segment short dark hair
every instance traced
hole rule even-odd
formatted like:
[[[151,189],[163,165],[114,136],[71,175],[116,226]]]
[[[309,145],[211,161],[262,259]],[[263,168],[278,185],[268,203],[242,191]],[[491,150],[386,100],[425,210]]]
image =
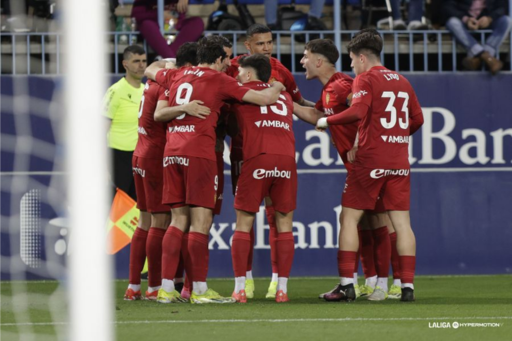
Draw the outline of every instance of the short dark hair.
[[[214,41],[222,45],[223,47],[232,48],[232,44],[230,40],[223,36],[219,35],[211,35],[209,37],[211,41]]]
[[[326,39],[315,39],[310,41],[305,45],[305,49],[312,53],[319,54],[325,57],[330,63],[334,65],[339,58],[339,54],[338,50],[333,41]]]
[[[197,53],[197,60],[198,64],[213,64],[219,57],[226,58],[227,55],[219,38],[217,38],[221,36],[212,35],[203,38],[199,41]]]
[[[380,54],[383,48],[383,41],[380,35],[377,30],[371,28],[367,28],[362,30],[355,35],[349,43],[347,47],[348,52],[351,52],[357,55],[358,54],[366,52],[367,53],[373,54],[378,57],[380,57]]]
[[[176,57],[176,65],[177,67],[181,67],[187,64],[196,65],[197,65],[197,55],[198,43],[194,42],[187,42],[180,46],[180,47],[177,52]]]
[[[270,28],[264,25],[256,23],[247,28],[246,34],[248,38],[253,36],[255,34],[271,33],[272,32]]]
[[[144,48],[139,45],[131,45],[127,47],[126,47],[124,51],[123,52],[123,59],[126,60],[130,58],[132,54],[136,54],[141,55],[146,54]]]
[[[238,60],[239,66],[243,68],[246,67],[250,67],[254,69],[256,73],[256,77],[260,80],[266,83],[269,81],[271,74],[271,66],[269,58],[262,54],[255,54],[248,56],[243,56]]]

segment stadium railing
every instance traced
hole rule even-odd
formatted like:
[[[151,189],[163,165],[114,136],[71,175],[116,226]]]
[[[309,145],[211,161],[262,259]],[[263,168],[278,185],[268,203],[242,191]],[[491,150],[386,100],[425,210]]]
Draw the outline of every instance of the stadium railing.
[[[458,45],[448,30],[427,30],[425,31],[380,31],[384,39],[384,46],[382,58],[386,66],[397,71],[442,72],[453,72],[460,71],[460,61],[465,54],[464,49]],[[63,49],[60,34],[47,32],[49,33],[1,33],[1,56],[2,74],[33,74],[52,75],[61,73],[62,67],[60,62]],[[301,41],[307,41],[315,37],[335,39],[335,30],[328,31],[275,31],[274,53],[278,59],[283,60],[293,73],[301,72],[300,59],[303,53],[304,43],[296,40],[299,36]],[[108,32],[110,39],[110,53],[112,57],[112,73],[122,73],[121,60],[122,53],[128,42],[132,42],[138,39],[147,50],[148,46],[141,38],[138,32]],[[342,54],[339,66],[340,71],[350,71],[350,61],[346,52],[346,46],[351,38],[357,31],[339,31],[339,39],[338,48]],[[227,36],[233,43],[233,49],[234,55],[245,53],[244,41],[245,31],[206,31],[204,35],[213,34],[219,34]],[[506,71],[512,71],[512,64],[509,59],[512,54],[512,32],[500,48],[500,55],[506,59]],[[475,32],[481,42],[485,41],[486,35],[490,34],[489,29]]]

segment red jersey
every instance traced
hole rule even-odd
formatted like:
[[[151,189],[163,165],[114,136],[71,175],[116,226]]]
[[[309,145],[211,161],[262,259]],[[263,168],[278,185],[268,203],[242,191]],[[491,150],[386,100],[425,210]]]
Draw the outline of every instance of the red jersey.
[[[292,127],[293,123],[293,103],[290,95],[286,92],[281,92],[279,99],[275,104],[268,106],[260,106],[249,104],[235,104],[230,108],[236,115],[237,119],[243,139],[243,162],[261,154],[269,154],[289,156],[295,159],[295,140]],[[243,85],[255,90],[262,90],[271,86],[269,84],[258,81],[252,81]]]
[[[354,81],[353,90],[352,105],[360,103],[368,107],[367,114],[362,117],[359,127],[359,147],[356,160],[361,166],[369,168],[394,169],[402,169],[409,168],[408,154],[409,136],[417,130],[423,122],[423,114],[415,93],[407,79],[403,76],[382,66],[377,66],[357,76]]]
[[[315,108],[320,111],[324,112],[327,117],[342,112],[348,108],[347,99],[348,95],[352,92],[352,84],[353,80],[351,77],[340,72],[337,72],[332,76],[324,86],[322,92],[321,99],[316,103]],[[343,161],[346,166],[348,165],[347,155],[348,151],[352,149],[357,134],[357,130],[359,122],[355,122],[347,125],[335,125],[329,126],[329,129],[336,148]]]
[[[157,83],[149,79],[146,83],[140,105],[138,123],[138,141],[134,152],[134,156],[149,158],[162,158],[166,141],[166,130],[167,122],[154,122],[154,114],[158,100],[168,100],[168,91]]]
[[[201,100],[211,111],[210,115],[203,119],[184,114],[169,122],[167,126],[167,141],[165,149],[165,155],[181,155],[198,157],[216,161],[215,149],[216,139],[216,134],[215,130],[224,101],[232,100],[241,101],[243,97],[250,89],[243,86],[234,79],[225,74],[206,67],[184,67],[177,70],[162,70],[157,73],[156,80],[161,85],[168,84],[170,93],[169,102],[170,106],[182,105],[194,100]]]
[[[268,83],[272,84],[274,81],[278,81],[282,83],[286,88],[286,90],[290,95],[294,102],[301,100],[302,96],[296,83],[291,73],[278,59],[272,57],[270,58],[271,68],[271,75]],[[238,74],[238,66],[239,68],[238,60],[243,56],[248,56],[246,55],[241,55],[236,57],[231,60],[231,66],[226,70],[226,74],[234,78],[236,78]]]

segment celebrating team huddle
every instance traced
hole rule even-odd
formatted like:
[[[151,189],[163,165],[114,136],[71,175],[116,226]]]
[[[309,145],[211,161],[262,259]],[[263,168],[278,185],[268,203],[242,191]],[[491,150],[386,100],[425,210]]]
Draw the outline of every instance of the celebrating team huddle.
[[[264,200],[270,231],[272,278],[266,297],[282,303],[294,298],[288,291],[288,280],[293,263],[295,244],[292,228],[298,188],[293,115],[321,130],[329,129],[334,144],[348,171],[342,198],[338,259],[340,281],[334,289],[318,296],[327,301],[352,301],[362,295],[375,302],[394,297],[407,302],[414,301],[415,241],[409,218],[410,174],[408,158],[408,138],[424,123],[421,108],[410,84],[403,76],[380,65],[382,39],[376,30],[363,30],[354,36],[348,47],[356,78],[337,72],[334,66],[340,53],[330,40],[316,39],[307,43],[301,63],[306,71],[306,80],[317,79],[324,85],[321,97],[316,104],[303,98],[290,73],[278,60],[272,57],[272,32],[265,26],[256,24],[248,28],[246,46],[250,54],[231,59],[231,43],[221,36],[207,36],[197,43],[187,43],[180,48],[175,62],[161,61],[150,64],[145,73],[148,78],[139,111],[139,139],[133,158],[133,165],[138,207],[141,211],[141,222],[135,233],[144,226],[148,236],[146,242],[132,242],[130,261],[130,278],[125,300],[142,300],[140,275],[146,256],[148,263],[148,288],[144,298],[162,303],[246,303],[255,296],[252,272],[255,216]],[[231,165],[236,225],[232,240],[232,256],[235,285],[232,295],[226,298],[207,286],[209,233],[214,214],[219,214],[223,193],[223,141],[226,134],[231,137]],[[356,283],[360,258],[367,281],[361,287]],[[388,275],[390,262],[393,266],[394,284],[388,289]]]

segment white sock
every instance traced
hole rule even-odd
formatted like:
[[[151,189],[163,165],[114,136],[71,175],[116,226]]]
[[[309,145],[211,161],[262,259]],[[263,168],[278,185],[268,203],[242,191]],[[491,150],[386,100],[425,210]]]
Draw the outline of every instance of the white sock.
[[[386,293],[388,290],[388,278],[386,277],[379,277],[377,281],[377,286],[384,290]]]
[[[182,278],[175,278],[174,281],[175,284],[182,283],[184,282],[184,279]]]
[[[205,293],[208,289],[207,284],[206,282],[193,282],[193,290],[196,294],[201,295]]]
[[[240,276],[242,277],[235,277],[235,290],[234,290],[237,294],[240,290],[244,289],[245,291],[245,283],[246,277]]]
[[[278,277],[278,282],[277,291],[281,290],[285,293],[287,293],[287,286],[288,278],[282,277]]]
[[[344,286],[355,283],[353,282],[353,278],[341,277],[340,280],[341,285]]]
[[[354,282],[353,282],[356,286],[358,283],[358,273],[356,272],[354,272],[353,276]]]
[[[163,290],[167,292],[171,292],[175,290],[174,284],[173,280],[167,279],[162,279],[162,286]]]
[[[155,287],[148,287],[148,293],[152,293],[159,290],[161,287],[162,286],[157,286]]]
[[[374,276],[366,278],[365,285],[372,287],[370,288],[375,288],[377,281],[377,276]]]
[[[248,280],[252,280],[253,278],[252,273],[252,269],[251,271],[247,271],[246,274],[246,279]]]
[[[272,273],[272,277],[271,281],[274,282],[278,282],[278,274],[276,273]]]
[[[413,283],[402,283],[401,286],[402,290],[404,288],[410,288],[414,290],[414,287]]]
[[[129,284],[128,289],[131,289],[136,292],[136,291],[140,291],[141,285],[139,284]]]
[[[394,279],[393,281],[393,285],[395,285],[401,287],[401,280],[399,279]]]

